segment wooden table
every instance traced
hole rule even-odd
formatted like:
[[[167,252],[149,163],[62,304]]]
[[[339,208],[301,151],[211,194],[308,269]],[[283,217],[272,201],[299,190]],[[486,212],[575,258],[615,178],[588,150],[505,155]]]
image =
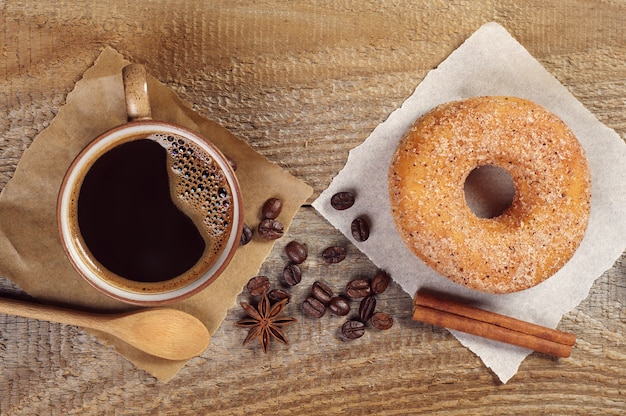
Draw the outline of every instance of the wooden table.
[[[142,63],[205,116],[216,119],[266,157],[314,187],[316,197],[344,165],[348,153],[411,94],[418,83],[483,23],[498,21],[601,121],[626,139],[626,3],[619,1],[457,1],[420,2],[310,1],[206,1],[96,2],[7,0],[0,2],[2,53],[0,57],[0,190],[9,181],[21,156],[37,134],[49,124],[80,77],[106,46],[112,46],[131,60]],[[304,318],[294,304],[291,312],[300,320],[286,331],[291,345],[274,344],[266,356],[257,345],[240,345],[245,334],[232,324],[242,316],[240,308],[234,305],[203,356],[193,359],[168,385],[157,381],[78,328],[0,315],[0,414],[15,415],[52,414],[410,414],[622,414],[626,408],[626,272],[622,258],[595,283],[588,298],[563,318],[559,328],[577,334],[578,341],[570,358],[558,360],[534,353],[523,362],[518,373],[505,385],[447,331],[409,320],[411,298],[396,285],[380,296],[379,305],[396,318],[394,328],[385,332],[370,332],[355,342],[344,342],[338,335],[340,319],[326,316],[320,320]],[[304,267],[305,279],[293,292],[301,300],[314,280],[323,279],[338,289],[353,277],[372,274],[376,267],[307,204],[298,213],[288,235],[278,242],[261,270],[276,279],[285,263],[282,247],[293,238],[308,243],[311,254]],[[348,246],[348,260],[331,269],[322,263],[318,255],[324,247],[338,243]],[[19,291],[6,278],[1,281],[3,291]]]

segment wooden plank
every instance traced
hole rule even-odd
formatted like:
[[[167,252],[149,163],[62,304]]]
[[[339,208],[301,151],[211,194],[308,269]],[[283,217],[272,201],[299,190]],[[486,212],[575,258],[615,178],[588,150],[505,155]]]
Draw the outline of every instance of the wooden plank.
[[[342,168],[350,149],[362,142],[374,128],[407,98],[421,79],[483,23],[494,20],[502,24],[598,118],[626,139],[626,6],[623,2],[571,0],[564,2],[525,1],[365,2],[197,1],[125,2],[118,0],[96,3],[6,0],[0,7],[0,189],[7,184],[21,156],[35,136],[49,124],[76,82],[105,46],[113,46],[128,58],[146,64],[153,75],[169,85],[200,112],[220,122],[268,158],[313,186],[317,196]],[[476,358],[446,331],[410,320],[411,297],[394,284],[379,298],[379,308],[392,314],[396,324],[387,332],[368,331],[364,337],[348,343],[339,337],[340,318],[329,316],[316,320],[301,316],[299,305],[316,279],[326,280],[337,292],[353,277],[372,274],[376,267],[310,207],[305,205],[261,269],[275,282],[287,260],[281,248],[293,238],[308,243],[311,255],[303,267],[305,278],[293,291],[293,301],[286,310],[300,320],[286,330],[291,346],[274,343],[266,356],[255,344],[241,345],[246,332],[232,324],[243,315],[235,304],[204,355],[191,361],[168,385],[161,384],[78,328],[0,315],[0,414],[298,414],[302,413],[355,414],[410,414],[419,411],[437,414],[621,414],[624,408],[626,291],[623,257],[595,283],[588,298],[562,321],[559,328],[578,335],[571,358],[559,360],[533,353],[505,386]],[[335,243],[348,246],[348,259],[331,267],[318,260],[322,249]],[[0,280],[1,291],[18,292],[8,280]]]

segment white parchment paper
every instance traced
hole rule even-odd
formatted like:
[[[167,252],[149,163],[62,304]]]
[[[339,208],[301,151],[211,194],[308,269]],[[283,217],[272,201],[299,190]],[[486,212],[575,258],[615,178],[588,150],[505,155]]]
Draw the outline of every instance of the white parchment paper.
[[[616,133],[601,123],[497,23],[486,23],[421,82],[411,97],[384,122],[375,129],[364,143],[351,151],[345,166],[313,205],[326,219],[342,232],[379,267],[389,272],[393,278],[411,296],[422,287],[464,297],[479,307],[549,327],[555,328],[564,314],[575,308],[588,294],[593,282],[617,260],[626,247],[626,153],[626,145]],[[441,103],[480,95],[505,95],[522,97],[542,105],[562,118],[575,133],[585,150],[591,168],[592,184],[591,214],[587,233],[573,258],[557,273],[542,284],[521,292],[505,295],[491,295],[470,290],[453,283],[424,264],[408,250],[397,233],[390,213],[387,182],[388,165],[399,141],[411,124],[421,115]],[[480,357],[504,384],[516,373],[522,361],[532,351],[454,331],[450,331],[460,342]],[[366,242],[358,243],[351,238],[350,225],[353,219],[361,214],[371,219],[371,236]],[[330,198],[335,192],[351,190],[357,195],[356,204],[346,211],[336,211],[330,207]]]

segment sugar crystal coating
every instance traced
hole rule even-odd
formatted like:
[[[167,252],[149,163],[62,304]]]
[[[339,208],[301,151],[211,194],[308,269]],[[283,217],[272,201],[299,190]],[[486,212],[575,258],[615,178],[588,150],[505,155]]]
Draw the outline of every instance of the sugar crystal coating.
[[[532,287],[550,277],[570,259],[580,244],[587,226],[590,208],[590,172],[583,150],[573,133],[557,116],[532,102],[514,97],[476,97],[467,100],[443,104],[418,119],[403,138],[394,154],[389,171],[389,183],[391,210],[399,233],[408,247],[426,263],[443,275],[458,283],[473,289],[493,293],[509,293]],[[466,178],[474,168],[486,165],[497,166],[509,172],[515,185],[515,195],[511,206],[495,218],[478,218],[467,206],[463,189]]]

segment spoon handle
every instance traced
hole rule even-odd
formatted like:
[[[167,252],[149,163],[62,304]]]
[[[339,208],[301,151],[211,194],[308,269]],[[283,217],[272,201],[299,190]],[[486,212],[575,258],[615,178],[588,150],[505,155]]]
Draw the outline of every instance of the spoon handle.
[[[100,329],[102,321],[98,315],[83,311],[68,309],[8,298],[0,297],[0,313],[14,315],[28,318],[78,326],[94,329]]]
[[[204,324],[194,316],[176,309],[157,308],[119,314],[98,314],[22,301],[0,297],[0,313],[54,322],[98,330],[111,334],[140,350],[157,357],[173,360],[186,360],[201,354],[208,347],[210,340],[210,334]]]

